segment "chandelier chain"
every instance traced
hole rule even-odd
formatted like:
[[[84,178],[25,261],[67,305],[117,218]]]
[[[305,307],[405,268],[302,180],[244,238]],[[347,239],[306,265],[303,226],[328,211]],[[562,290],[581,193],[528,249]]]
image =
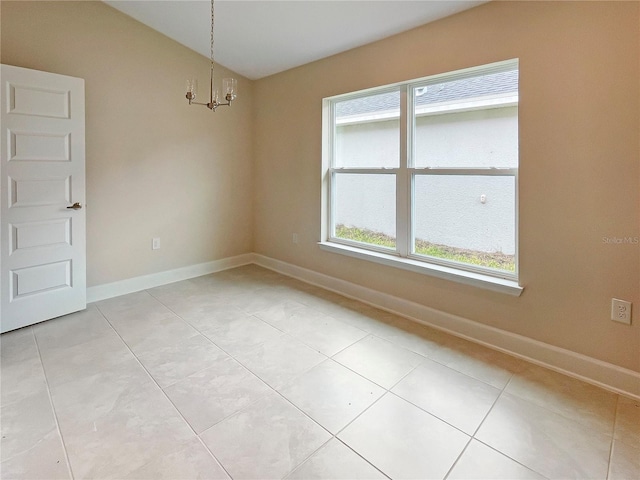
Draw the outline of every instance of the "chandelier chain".
[[[214,0],[212,0],[211,3],[211,21],[210,44],[210,52],[211,68],[213,71],[214,67],[214,24],[215,20],[214,9]]]

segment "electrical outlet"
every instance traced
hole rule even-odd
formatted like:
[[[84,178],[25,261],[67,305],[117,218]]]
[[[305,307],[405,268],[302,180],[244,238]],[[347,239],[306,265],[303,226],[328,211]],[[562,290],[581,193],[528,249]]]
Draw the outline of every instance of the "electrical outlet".
[[[613,298],[611,304],[611,320],[630,325],[631,323],[631,311],[632,303],[626,301]]]
[[[298,235],[297,233],[293,233],[292,237],[292,241],[294,244],[298,244]]]
[[[152,241],[152,249],[155,250],[160,249],[160,238],[153,238]]]

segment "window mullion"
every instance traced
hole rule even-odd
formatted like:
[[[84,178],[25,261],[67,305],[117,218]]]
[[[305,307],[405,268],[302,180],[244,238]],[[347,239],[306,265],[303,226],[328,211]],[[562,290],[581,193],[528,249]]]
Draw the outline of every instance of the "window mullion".
[[[324,124],[327,131],[327,141],[330,146],[329,151],[329,158],[324,160],[328,165],[327,173],[329,177],[325,180],[327,183],[327,196],[325,206],[327,210],[328,223],[326,225],[326,230],[322,234],[323,240],[327,240],[335,235],[335,177],[334,170],[336,154],[335,137],[335,130],[336,126],[335,121],[335,102],[329,102],[328,107],[329,114],[328,117],[328,125]]]
[[[409,88],[406,84],[400,91],[400,166],[396,180],[396,248],[401,257],[407,257],[410,251],[410,179],[408,169],[409,148],[408,141],[408,92]]]

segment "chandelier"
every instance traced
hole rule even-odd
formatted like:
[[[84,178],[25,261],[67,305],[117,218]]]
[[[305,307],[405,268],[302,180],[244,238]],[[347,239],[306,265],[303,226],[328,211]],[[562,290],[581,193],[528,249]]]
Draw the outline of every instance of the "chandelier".
[[[213,111],[220,106],[229,106],[236,97],[237,91],[237,81],[233,78],[224,78],[222,84],[223,100],[221,101],[218,89],[214,87],[214,25],[215,21],[214,8],[214,0],[211,0],[211,20],[210,43],[210,60],[209,103],[195,102],[198,86],[197,79],[191,78],[187,80],[187,90],[186,97],[189,101],[189,105],[203,105]]]

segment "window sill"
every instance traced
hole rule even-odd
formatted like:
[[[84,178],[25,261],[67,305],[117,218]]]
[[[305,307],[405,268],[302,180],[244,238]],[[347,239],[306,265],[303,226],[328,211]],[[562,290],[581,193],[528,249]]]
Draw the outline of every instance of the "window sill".
[[[459,270],[452,268],[399,257],[387,254],[365,250],[354,247],[328,242],[318,242],[320,249],[330,252],[340,254],[406,270],[431,276],[467,285],[481,288],[514,296],[520,296],[524,289],[517,282],[481,274]]]

